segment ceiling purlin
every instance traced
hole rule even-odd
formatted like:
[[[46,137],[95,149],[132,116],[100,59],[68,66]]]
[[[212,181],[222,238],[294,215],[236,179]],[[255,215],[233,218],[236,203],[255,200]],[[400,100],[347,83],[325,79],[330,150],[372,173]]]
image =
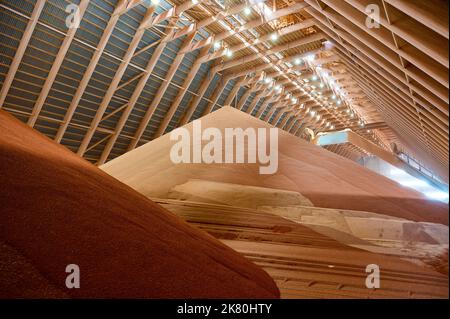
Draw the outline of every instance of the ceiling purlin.
[[[128,151],[135,148],[143,138],[143,134],[184,58],[189,53],[199,50],[198,56],[186,74],[183,83],[151,139],[165,133],[188,92],[193,95],[178,125],[189,122],[203,99],[207,101],[202,114],[207,114],[214,109],[229,82],[235,83],[224,102],[229,105],[235,100],[235,106],[301,137],[305,127],[313,128],[315,132],[350,128],[383,146],[395,140],[395,134],[399,133],[410,142],[417,143],[421,151],[430,153],[442,165],[448,164],[448,49],[442,43],[448,43],[448,17],[444,17],[433,0],[426,8],[436,17],[435,22],[415,4],[402,0],[307,0],[303,1],[285,0],[263,1],[273,12],[267,15],[260,12],[261,3],[248,10],[249,1],[228,0],[224,11],[215,0],[204,1],[174,0],[172,8],[154,15],[155,7],[146,5],[147,13],[133,37],[123,58],[112,57],[120,63],[83,137],[77,153],[81,155],[107,142],[97,162],[101,164],[108,160],[117,142],[163,51],[171,41],[183,38],[183,42],[153,99],[147,107],[135,133],[129,139]],[[55,140],[61,142],[71,122],[84,93],[102,55],[109,54],[105,49],[121,16],[144,5],[140,0],[119,0],[103,32],[99,42],[64,115],[64,120],[59,122]],[[27,122],[33,126],[41,115],[41,111],[72,40],[76,39],[75,30],[68,29]],[[31,15],[3,84],[0,96],[0,108],[5,100],[45,2],[38,0]],[[380,27],[370,29],[366,24],[368,16],[366,9],[370,3],[380,7]],[[189,92],[189,86],[205,63],[213,63],[208,75],[204,77],[197,92]],[[161,39],[136,50],[145,30],[156,28]],[[105,129],[100,124],[115,115],[120,115],[114,128]],[[117,92],[135,81],[137,82],[129,98]],[[128,66],[136,67],[142,72],[123,78]],[[111,113],[106,113],[111,101],[124,103]],[[91,143],[96,131],[106,132],[106,137]],[[140,58],[147,67],[138,67],[131,63],[132,58]],[[372,127],[371,123],[382,123],[383,119],[396,133],[390,132],[388,126]],[[247,89],[238,102],[237,93],[242,86]],[[89,1],[81,0],[81,10],[86,11]],[[215,77],[220,76],[220,82],[208,90]],[[147,61],[141,59],[149,50],[154,52]]]
[[[386,104],[375,103],[382,114],[388,119],[392,116],[396,121],[390,123],[397,131],[401,131],[411,141],[417,141],[425,151],[429,152],[444,165],[448,165],[448,51],[442,43],[448,43],[448,37],[443,34],[438,35],[420,23],[420,12],[410,9],[407,14],[399,11],[398,7],[408,7],[405,1],[396,8],[388,1],[375,1],[380,7],[382,11],[380,28],[369,29],[363,22],[367,17],[364,9],[368,2],[361,0],[349,0],[338,2],[326,0],[319,1],[305,0],[312,6],[306,9],[317,21],[320,29],[326,32],[330,39],[339,43],[343,50],[338,54],[347,53],[351,62],[348,66],[361,64],[363,60],[367,65],[361,70],[369,76],[359,80],[361,86],[366,86],[363,90],[374,101],[387,95]],[[386,87],[386,91],[380,92],[381,96],[373,95],[367,87],[368,78],[378,82],[381,78],[394,85]],[[432,42],[440,38],[440,46]],[[409,16],[417,14],[414,21]],[[411,33],[412,29],[424,31]],[[424,34],[428,39],[422,39]],[[429,7],[433,8],[434,3]]]

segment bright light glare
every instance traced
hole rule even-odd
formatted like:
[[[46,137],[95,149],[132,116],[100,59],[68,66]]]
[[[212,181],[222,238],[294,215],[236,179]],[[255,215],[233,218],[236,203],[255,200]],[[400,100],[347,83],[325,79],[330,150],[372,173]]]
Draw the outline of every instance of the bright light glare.
[[[407,175],[405,171],[395,168],[390,170],[390,174],[395,176],[406,175]]]
[[[449,198],[448,192],[441,191],[435,188],[424,180],[419,179],[412,176],[403,170],[397,168],[393,168],[389,170],[390,175],[388,177],[396,181],[403,186],[413,189],[423,194],[430,199],[439,201],[448,202]]]
[[[401,179],[398,181],[401,185],[409,187],[426,187],[430,186],[424,181],[416,179],[410,178],[406,179]]]
[[[429,198],[433,200],[444,201],[449,201],[449,194],[444,192],[438,191],[435,191],[431,192],[426,192],[425,195]]]
[[[312,55],[309,55],[306,57],[307,61],[312,62],[315,60],[315,55],[311,54]]]
[[[267,5],[264,3],[258,3],[257,6],[257,8],[260,14],[267,20],[268,20],[272,17],[273,13],[272,9]]]

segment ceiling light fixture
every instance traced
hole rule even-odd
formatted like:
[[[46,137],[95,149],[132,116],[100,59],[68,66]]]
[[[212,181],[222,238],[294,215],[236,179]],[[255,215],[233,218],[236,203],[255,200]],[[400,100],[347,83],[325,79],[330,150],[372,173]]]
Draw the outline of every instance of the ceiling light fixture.
[[[306,58],[307,61],[312,62],[315,60],[315,55],[311,54],[312,55],[308,55]]]

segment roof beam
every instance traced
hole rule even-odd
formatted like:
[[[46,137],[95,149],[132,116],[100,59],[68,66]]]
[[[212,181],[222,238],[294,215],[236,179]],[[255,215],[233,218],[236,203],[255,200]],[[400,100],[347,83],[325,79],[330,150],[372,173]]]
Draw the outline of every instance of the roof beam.
[[[203,97],[215,76],[215,74],[211,74],[209,71],[205,76],[205,77],[198,91],[198,95],[195,96],[193,100],[185,111],[185,115],[184,116],[181,120],[179,126],[182,126],[189,122],[198,105]]]
[[[249,69],[244,70],[237,73],[232,73],[235,77],[245,75],[254,72],[258,72],[273,68],[276,66],[280,67],[283,63],[292,61],[295,58],[303,58],[309,55],[318,53],[318,52],[322,51],[322,47],[318,49],[315,49],[301,54],[294,57],[287,57],[278,61],[275,63],[262,63],[255,66]],[[276,70],[277,75],[282,75],[288,72],[298,70],[302,71],[306,69],[304,65],[299,65],[283,71],[283,70],[280,71]],[[325,63],[325,61],[322,62]],[[223,72],[226,73],[228,72]]]
[[[101,57],[120,16],[124,11],[124,7],[126,3],[125,0],[121,0],[116,7],[110,18],[99,42],[96,49],[82,78],[74,95],[66,112],[63,122],[60,126],[55,137],[55,142],[60,143],[71,121],[77,107],[83,95],[94,72],[100,58]]]
[[[265,100],[260,107],[258,111],[255,115],[256,118],[261,119],[261,117],[265,110],[270,106],[275,106],[281,98],[281,95],[277,96],[273,96]]]
[[[231,106],[232,103],[238,91],[242,85],[246,82],[246,78],[242,76],[240,77],[238,77],[238,79],[234,86],[227,97],[224,103],[224,106]]]
[[[166,20],[174,18],[178,18],[182,13],[200,4],[202,2],[200,1],[194,1],[188,0],[179,5],[174,6],[170,8],[170,9],[148,19],[144,25],[142,25],[142,28],[146,29],[151,28],[156,25],[161,23]]]
[[[134,149],[138,144],[150,121],[157,107],[165,93],[171,82],[174,76],[182,62],[185,55],[182,53],[178,53],[171,65],[165,78],[163,82],[156,93],[152,101],[148,107],[146,112],[134,136],[129,145],[128,149]],[[195,33],[190,35],[185,39],[180,52],[182,52],[183,48],[191,44],[195,37]]]
[[[394,127],[398,127],[397,122],[400,121],[400,122],[405,120],[410,123],[405,127],[409,130],[411,129],[415,131],[414,135],[414,139],[418,138],[422,140],[421,144],[430,147],[430,142],[432,141],[428,139],[425,129],[419,132],[418,134],[417,127],[421,127],[420,123],[413,122],[418,120],[417,117],[413,117],[409,118],[408,113],[401,109],[402,102],[401,104],[391,93],[388,98],[387,93],[388,87],[382,89],[383,91],[377,93],[377,97],[375,100],[381,99],[386,99],[389,101],[383,100],[384,104],[376,103],[383,111],[385,113],[389,111],[390,114],[393,110],[395,114],[391,117],[398,120],[391,125]],[[365,81],[371,83],[372,90],[375,88],[380,89],[379,85],[384,86],[381,82],[379,84],[372,82],[367,76]],[[363,89],[365,88],[366,94],[374,100],[374,96],[370,93],[367,92],[367,89],[363,83],[364,82],[359,82]],[[354,74],[352,75],[358,78],[358,75],[352,72],[352,67],[346,62],[349,70]],[[386,122],[390,122],[391,118],[389,117],[385,118]],[[389,105],[389,109],[386,108],[385,105]],[[423,133],[423,139],[420,137]],[[344,58],[345,61],[348,58]],[[399,107],[395,106],[399,104]],[[353,64],[355,63],[351,62]]]
[[[444,66],[430,56],[431,52],[442,48],[442,43],[449,42],[443,38],[439,40],[435,38],[439,36],[432,32],[426,36],[425,34],[430,33],[429,29],[424,27],[424,29],[420,30],[409,31],[405,32],[396,30],[402,24],[401,20],[396,21],[394,24],[390,24],[390,20],[393,15],[392,8],[389,10],[385,6],[385,12],[387,19],[381,19],[382,27],[387,34],[369,33],[364,25],[358,24],[358,27],[375,38],[376,40],[386,42],[388,49],[393,52],[393,56],[397,58],[393,60],[398,68],[403,71],[407,79],[413,79],[438,96],[444,91],[448,91],[449,86],[448,75],[448,51],[444,50],[444,57],[441,57],[441,61],[446,58],[446,63]],[[418,44],[417,41],[423,42],[426,46],[425,47],[429,52],[425,54],[424,47],[421,49],[415,48]],[[411,40],[410,37],[423,33],[419,36],[420,40]],[[427,40],[434,38],[436,40],[430,40],[434,43],[429,44],[430,48],[427,47]],[[359,13],[357,10],[356,13],[365,18],[364,13]],[[441,86],[445,87],[448,90],[442,90]],[[386,41],[391,37],[392,41]],[[448,105],[448,94],[446,101]]]
[[[203,113],[203,115],[205,115],[211,113],[217,103],[218,100],[222,94],[225,88],[229,81],[230,81],[231,77],[225,77],[216,87],[216,88],[211,98],[211,102],[208,102],[208,104]]]
[[[32,113],[28,120],[28,125],[32,127],[34,126],[51,89],[61,66],[68,51],[77,30],[78,30],[78,26],[69,29],[64,39],[48,74],[42,88],[40,93],[33,107]],[[81,21],[87,8],[89,4],[90,0],[82,0],[79,5],[77,15],[78,13]]]
[[[286,114],[283,119],[277,122],[275,126],[282,129],[283,131],[284,129],[284,128],[287,122],[293,115],[291,115],[292,111],[292,110],[288,111],[287,110]]]
[[[295,118],[289,125],[286,129],[287,132],[292,134],[293,130],[295,129],[298,124],[298,118]]]
[[[86,133],[78,150],[78,155],[83,156],[98,126],[101,121],[106,110],[119,85],[122,78],[133,56],[133,55],[143,36],[145,31],[145,27],[148,23],[149,19],[151,19],[155,9],[154,6],[148,8],[146,13],[140,25],[128,47],[128,48],[109,86],[103,99],[98,108],[93,120],[92,121],[90,127]]]
[[[45,4],[45,0],[38,0],[35,5],[31,16],[28,22],[12,61],[7,73],[0,92],[0,109],[2,108],[12,83],[14,79],[27,47],[44,6]]]
[[[387,108],[385,104],[389,105],[391,102],[389,101],[380,103],[381,100],[386,101],[383,96],[383,94],[378,94],[376,96],[363,84],[365,88],[366,93],[383,112],[386,117],[386,121],[393,127],[397,130],[402,131],[402,134],[407,137],[411,140],[416,144],[418,148],[427,153],[430,152],[437,158],[442,157],[443,152],[447,154],[446,157],[448,163],[448,148],[445,152],[438,146],[436,146],[440,149],[436,151],[436,148],[427,141],[422,139],[416,129],[419,125],[416,123],[411,123],[413,122],[400,112],[393,109]],[[422,145],[426,145],[426,150],[423,149]],[[392,119],[396,119],[396,121],[392,122]]]
[[[392,94],[386,96],[387,91],[386,87],[381,89],[383,93],[377,93],[382,97],[388,100],[388,102],[383,103],[391,107],[392,111],[397,112],[402,118],[407,119],[410,123],[412,129],[416,130],[417,127],[421,127],[419,120],[412,111],[406,111],[400,106],[402,105]],[[365,89],[366,95],[368,87],[363,83],[367,82],[371,83],[371,86],[379,89],[384,85],[381,83],[378,84],[369,79],[366,74],[365,81],[361,82],[360,80],[359,82],[362,88]],[[434,135],[433,139],[440,140],[444,143],[444,145],[448,151],[448,133],[439,138],[438,136]],[[342,58],[348,66],[348,69],[353,73],[355,77],[361,79],[359,76],[354,74],[353,67],[349,65],[347,58]],[[422,130],[424,131],[420,131],[423,135],[425,139],[424,142],[428,143],[432,141],[427,138],[428,135],[426,130]],[[446,137],[446,141],[442,140],[442,137]],[[385,108],[383,105],[383,111]],[[426,125],[426,121],[424,124]]]
[[[364,59],[368,64],[372,64],[376,63],[378,65],[373,67],[375,71],[383,75],[387,80],[391,82],[400,90],[412,100],[407,103],[412,103],[413,107],[419,111],[416,112],[427,114],[421,109],[414,104],[422,102],[413,95],[412,89],[417,93],[417,88],[413,88],[411,83],[407,81],[398,69],[392,68],[385,59],[374,52],[375,48],[370,48],[361,43],[357,42],[350,34],[335,29],[333,33],[338,32],[341,38],[345,40],[354,47],[352,48],[345,44],[341,44],[347,49],[357,56],[361,56],[361,53],[365,55]],[[321,17],[313,10],[308,11],[320,21]],[[342,41],[328,31],[328,34],[339,43]],[[328,28],[320,22],[317,22],[322,30],[326,31]],[[439,117],[439,114],[434,109],[428,110],[436,115],[435,116]],[[448,109],[438,109],[446,115],[448,114]],[[357,51],[353,48],[358,48],[360,52]],[[448,98],[448,90],[446,94]]]
[[[380,22],[381,26],[409,43],[432,59],[448,69],[449,67],[449,54],[447,48],[442,47],[442,44],[446,39],[437,34],[422,24],[411,24],[407,15],[403,15],[403,19],[397,19],[394,24],[389,23],[389,22],[382,14],[380,17]],[[355,15],[355,19],[361,17],[366,18],[366,13],[365,9],[371,0],[346,0],[346,2],[352,6],[350,8],[346,5],[340,6],[341,9],[347,10]],[[362,14],[358,14],[350,9],[352,7],[356,9]],[[382,8],[383,4],[381,0],[376,0]],[[363,29],[368,32],[367,28]],[[398,50],[402,51],[402,47]],[[326,2],[327,0],[322,0]]]
[[[369,47],[394,65],[401,71],[420,83],[438,96],[442,96],[443,92],[447,90],[447,104],[448,102],[448,90],[441,89],[436,85],[438,84],[449,88],[448,77],[448,72],[443,72],[441,66],[429,61],[429,58],[418,51],[413,52],[414,48],[410,46],[409,50],[401,48],[397,48],[391,35],[386,29],[375,29],[377,28],[368,29],[365,24],[366,17],[357,10],[344,3],[331,2],[327,0],[320,0],[329,5],[329,8],[319,10],[316,5],[311,6],[345,30],[354,37]],[[398,58],[399,56],[412,63],[406,67],[402,66]],[[424,77],[422,69],[427,72],[436,82],[428,84],[430,79]],[[345,8],[354,9],[348,12]],[[346,19],[342,14],[347,14]],[[335,30],[338,35],[340,30]],[[448,52],[447,54],[447,64],[448,62]],[[306,10],[310,12],[311,8]],[[416,65],[421,67],[420,70]],[[312,2],[312,0],[306,0]]]
[[[262,58],[290,49],[308,44],[325,38],[325,34],[319,31],[318,33],[304,37],[295,41],[286,43],[287,44],[280,45],[266,51],[244,56],[244,57],[232,60],[218,65],[214,67],[213,72],[218,72],[230,68],[254,61],[258,59]]]
[[[147,63],[145,70],[143,74],[135,88],[128,102],[124,105],[125,107],[124,111],[119,119],[118,123],[116,125],[114,133],[112,134],[101,155],[98,164],[100,165],[106,162],[116,142],[137,102],[143,91],[163,51],[166,46],[166,42],[160,41],[154,51],[150,59]],[[170,75],[170,69],[169,71],[166,82],[161,83],[163,88],[167,82],[171,82],[173,75]],[[182,57],[179,58],[177,57],[174,62],[173,68],[178,68],[179,63],[178,61],[182,60]]]
[[[246,111],[247,114],[252,114],[254,111],[256,106],[259,102],[262,99],[274,94],[274,91],[269,89],[266,89],[257,94],[253,99]]]
[[[201,57],[202,63],[210,61],[218,58],[225,57],[228,50],[235,53],[246,48],[249,48],[260,43],[265,42],[270,40],[273,34],[268,34],[257,39],[251,43],[243,43],[224,49],[219,50],[215,52],[208,53]],[[288,34],[299,31],[303,29],[311,27],[315,25],[314,19],[308,19],[303,21],[276,31],[276,34],[279,36],[287,35]]]
[[[159,136],[163,135],[174,116],[180,105],[180,104],[193,81],[201,66],[201,64],[196,61],[191,68],[186,78],[185,79],[181,89],[179,91],[163,120],[155,134],[155,138],[159,137]],[[201,52],[205,50],[204,48]]]
[[[220,12],[218,15],[209,17],[205,19],[198,22],[194,22],[187,26],[175,31],[169,38],[165,39],[165,41],[169,42],[190,34],[195,33],[199,30],[208,26],[213,23],[223,19],[229,16],[237,13],[243,10],[248,4],[243,4],[237,5],[224,12]],[[153,46],[151,44],[136,52],[134,56],[136,56],[144,52]],[[184,49],[184,54],[195,50],[190,50]]]
[[[248,98],[252,93],[261,89],[261,85],[256,82],[255,81],[241,97],[238,102],[236,108],[237,109],[241,110]]]
[[[425,1],[409,0],[382,0],[408,15],[412,18],[426,26],[449,40],[449,31],[448,8],[448,1],[447,4],[447,9],[442,9],[443,2],[432,0]]]
[[[211,47],[212,44],[217,41],[221,41],[229,37],[241,32],[251,29],[255,28],[269,22],[280,18],[284,16],[292,14],[301,10],[308,6],[308,3],[302,2],[289,7],[275,11],[271,16],[264,19],[259,18],[251,21],[246,24],[235,29],[230,29],[221,33],[211,36],[205,39],[194,44],[189,48],[185,49],[189,52],[206,46]]]

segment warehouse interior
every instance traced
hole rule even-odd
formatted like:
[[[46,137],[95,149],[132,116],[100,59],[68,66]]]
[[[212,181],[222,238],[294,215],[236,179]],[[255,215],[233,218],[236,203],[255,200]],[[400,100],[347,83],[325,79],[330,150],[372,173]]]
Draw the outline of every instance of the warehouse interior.
[[[0,203],[0,298],[448,298],[449,66],[449,2],[444,0],[0,0]],[[265,176],[254,163],[175,163],[171,162],[172,133],[181,127],[194,136],[196,120],[223,133],[229,128],[278,130],[277,172]],[[76,264],[81,274],[81,287],[68,288],[66,266]],[[381,285],[372,288],[366,283],[370,264],[381,268]]]

